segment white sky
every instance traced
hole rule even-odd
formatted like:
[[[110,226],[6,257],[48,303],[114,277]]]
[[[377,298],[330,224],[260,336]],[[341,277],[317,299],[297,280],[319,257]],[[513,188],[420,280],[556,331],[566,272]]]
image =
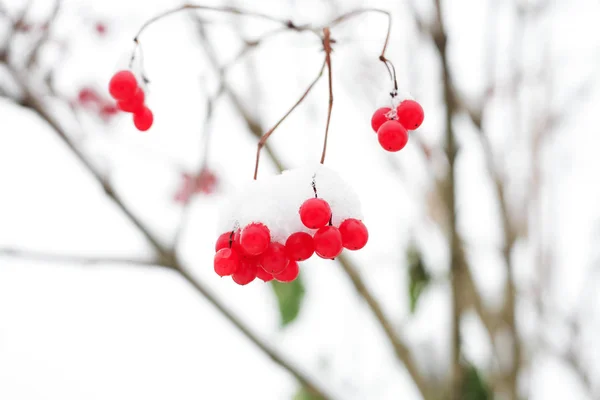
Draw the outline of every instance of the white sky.
[[[292,378],[271,363],[178,276],[167,271],[120,265],[84,265],[38,262],[0,256],[0,399],[20,400],[39,399],[290,399],[297,387]],[[387,77],[377,58],[383,33],[382,19],[373,17],[350,24],[335,35],[342,43],[333,55],[335,100],[327,165],[339,171],[359,194],[371,236],[369,246],[353,255],[360,264],[363,276],[399,327],[419,354],[442,371],[447,363],[448,291],[444,285],[424,293],[416,318],[409,318],[403,251],[411,233],[417,231],[432,272],[441,276],[446,272],[447,254],[441,234],[423,222],[427,209],[420,196],[427,185],[421,158],[414,144],[395,155],[383,154],[368,125],[372,109]],[[308,291],[298,322],[279,331],[275,299],[265,284],[240,287],[215,275],[211,264],[221,195],[196,199],[184,239],[183,257],[197,276],[258,333],[342,399],[419,399],[378,327],[335,262],[314,259],[306,263],[302,273]],[[211,92],[217,84],[184,16],[175,16],[151,28],[142,38],[146,69],[153,83],[147,98],[155,114],[155,126],[147,133],[136,132],[127,116],[106,127],[91,117],[84,118],[85,134],[73,132],[95,164],[108,172],[117,190],[159,237],[168,242],[175,230],[181,208],[171,201],[180,178],[174,162],[192,170],[200,161],[200,138],[206,94],[199,81],[205,79]],[[16,247],[64,254],[124,256],[147,255],[147,246],[42,120],[0,98],[0,247]],[[599,212],[597,111],[598,92],[593,84],[590,96],[558,131],[552,150],[546,156],[544,194],[553,196],[544,212],[556,248],[556,274],[551,293],[561,311],[575,308],[594,258]],[[70,52],[57,77],[60,90],[71,97],[82,84],[94,83],[103,91],[111,74],[127,59],[133,35],[143,21],[178,2],[163,0],[65,0],[65,14],[56,34],[69,40]],[[493,249],[502,242],[496,230],[491,194],[473,131],[464,121],[457,121],[463,151],[458,162],[460,226],[473,246],[474,275],[491,304],[497,304],[503,277],[501,262]],[[322,56],[313,40],[290,35],[274,40],[254,54],[261,92],[259,100],[250,96],[243,66],[231,70],[231,82],[268,127],[292,104],[319,69]],[[597,1],[554,2],[548,39],[559,99],[587,78],[595,79],[598,56]],[[388,53],[398,67],[401,80],[424,105],[427,119],[417,134],[433,146],[440,146],[443,124],[438,67],[429,45],[415,40],[407,11],[397,0],[368,2],[394,12],[394,29]],[[483,60],[485,8],[481,0],[446,0],[451,57],[457,84],[469,96],[477,96],[486,77]],[[222,100],[216,109],[210,163],[218,172],[227,191],[252,178],[255,142],[230,104]],[[327,88],[323,81],[305,104],[271,139],[287,167],[318,161],[325,119]],[[586,399],[575,377],[552,357],[536,357],[529,385],[531,399]],[[327,20],[330,10],[320,1],[253,0],[243,6],[316,24]],[[477,320],[465,319],[466,352],[474,362],[485,364],[488,350]],[[521,143],[500,110],[491,117],[494,143]],[[226,24],[219,24],[211,33],[225,61],[235,53],[238,45]],[[529,265],[531,249],[525,244],[518,257],[520,283],[526,284],[536,275]],[[515,150],[504,161],[517,177],[524,158]],[[106,22],[110,33],[106,39],[95,38],[92,26],[96,18]],[[524,41],[527,63],[540,64],[540,49]],[[588,323],[598,328],[598,297],[591,295]],[[509,32],[512,18],[500,1],[500,29]],[[506,44],[498,56],[498,76],[506,76],[502,67],[511,53]],[[592,339],[589,349],[596,371],[600,371],[598,342]],[[341,11],[360,6],[359,1],[339,1]],[[259,174],[274,173],[266,156]],[[398,162],[406,178],[400,179],[389,161]],[[251,36],[261,26],[250,22],[246,28]],[[40,11],[51,2],[33,0]],[[523,310],[524,327],[531,327]],[[419,5],[426,16],[432,9]]]

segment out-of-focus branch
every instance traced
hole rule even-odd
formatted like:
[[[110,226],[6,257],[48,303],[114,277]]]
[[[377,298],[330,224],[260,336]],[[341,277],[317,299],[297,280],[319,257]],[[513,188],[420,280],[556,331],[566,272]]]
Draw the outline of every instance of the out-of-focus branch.
[[[345,272],[349,277],[358,293],[365,301],[374,315],[378,322],[382,327],[386,336],[390,342],[398,359],[403,363],[422,396],[426,399],[428,391],[426,379],[420,372],[410,352],[408,347],[402,340],[394,329],[392,324],[385,315],[381,306],[374,296],[363,281],[356,267],[351,262],[349,258],[342,255],[337,258]],[[249,130],[255,137],[260,138],[264,128],[249,114],[240,98],[230,85],[223,81],[224,89],[231,99],[234,106],[246,123]],[[200,21],[196,21],[197,23],[200,42],[204,49],[212,66],[216,71],[220,71],[220,65],[213,46],[208,40],[205,32]],[[275,152],[271,151],[268,152],[269,156],[280,171],[284,170],[283,164]]]
[[[107,264],[124,264],[149,267],[157,266],[170,268],[170,266],[161,265],[158,259],[150,259],[146,260],[132,257],[117,257],[95,256],[84,256],[44,252],[14,248],[0,248],[0,256],[56,263],[69,263],[90,265]]]
[[[348,257],[342,254],[337,259],[345,273],[349,277],[357,292],[364,300],[382,328],[393,348],[396,356],[404,365],[419,391],[425,399],[429,398],[428,382],[419,370],[415,361],[408,347],[401,339],[391,323],[385,315],[381,306],[364,282],[361,277],[358,269]]]
[[[443,12],[441,8],[440,0],[435,0],[436,12],[436,24],[432,33],[433,39],[440,56],[442,67],[442,75],[444,98],[446,107],[445,114],[445,131],[446,151],[448,162],[448,173],[446,184],[445,201],[449,211],[450,256],[451,264],[452,311],[451,358],[451,383],[449,396],[450,400],[461,400],[465,372],[460,362],[461,350],[460,325],[461,317],[465,308],[464,295],[466,287],[466,279],[469,272],[458,232],[456,209],[455,205],[456,195],[456,186],[455,165],[457,150],[452,120],[458,108],[453,95],[451,74],[447,54],[447,36],[444,25]]]

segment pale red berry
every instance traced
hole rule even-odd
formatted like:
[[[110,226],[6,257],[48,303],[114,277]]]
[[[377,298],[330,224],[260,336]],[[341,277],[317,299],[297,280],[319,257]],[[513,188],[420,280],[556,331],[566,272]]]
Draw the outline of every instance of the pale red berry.
[[[251,282],[257,277],[257,273],[259,268],[253,260],[246,259],[242,258],[242,260],[238,269],[232,276],[233,281],[240,285],[246,285]]]
[[[276,242],[271,242],[265,252],[261,253],[260,260],[260,264],[264,270],[272,274],[277,274],[284,270],[287,266],[289,262],[289,259],[285,250],[285,246],[281,244]]]
[[[296,232],[289,236],[285,243],[286,251],[290,259],[297,261],[303,261],[309,259],[314,253],[314,244],[313,237],[309,234],[305,232]]]
[[[258,223],[251,223],[244,228],[241,232],[239,242],[241,247],[246,254],[254,256],[262,254],[269,247],[270,239],[270,231],[264,224]]]
[[[342,246],[350,250],[358,250],[363,248],[366,244],[368,240],[368,231],[365,225],[359,220],[352,218],[350,218],[345,220],[340,224],[339,228],[342,238]]]
[[[390,152],[396,152],[405,147],[408,141],[408,133],[404,126],[397,121],[391,120],[381,126],[378,131],[378,140],[381,146],[386,150]]]
[[[398,121],[407,129],[412,130],[417,129],[421,125],[424,120],[424,111],[421,105],[417,102],[413,100],[404,100],[397,108]]]
[[[274,275],[275,280],[281,282],[288,283],[294,281],[298,277],[299,273],[299,266],[297,262],[293,260],[290,260],[288,265],[283,271],[278,274]]]
[[[377,132],[381,125],[388,121],[390,119],[386,116],[391,110],[392,109],[388,107],[384,107],[376,110],[372,117],[371,122],[372,129],[376,132]]]
[[[308,228],[313,229],[318,229],[324,226],[329,222],[332,213],[329,204],[325,200],[318,198],[312,198],[305,201],[301,206],[299,212],[302,223]]]
[[[260,265],[257,268],[257,270],[256,277],[260,279],[265,282],[268,282],[274,279],[273,275],[264,270]]]
[[[101,100],[100,96],[95,89],[88,87],[84,87],[79,91],[78,96],[78,102],[83,105],[88,105],[91,103],[99,103]]]
[[[137,88],[133,96],[127,99],[123,100],[119,100],[117,103],[117,107],[121,110],[125,112],[134,113],[140,113],[143,111],[144,107],[145,96],[144,92],[141,88]]]
[[[150,109],[144,106],[143,109],[137,113],[133,115],[134,124],[137,129],[141,131],[147,131],[152,126],[153,122],[153,115]]]
[[[220,276],[226,276],[234,274],[240,266],[240,259],[237,253],[233,250],[229,248],[225,248],[218,250],[214,257],[214,269],[216,273]]]
[[[134,95],[136,90],[138,86],[136,78],[132,72],[127,70],[123,70],[116,73],[111,79],[109,83],[109,92],[114,99],[121,100],[125,100],[130,98]]]
[[[314,238],[315,252],[319,257],[327,259],[333,259],[339,255],[343,251],[342,238],[339,229],[333,226],[326,226],[321,228],[315,233]]]

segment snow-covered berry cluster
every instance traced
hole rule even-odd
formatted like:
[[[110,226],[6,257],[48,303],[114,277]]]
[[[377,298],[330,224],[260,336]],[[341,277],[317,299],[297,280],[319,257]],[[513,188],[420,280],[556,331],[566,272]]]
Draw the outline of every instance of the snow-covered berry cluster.
[[[122,111],[133,114],[133,121],[136,128],[141,131],[146,131],[153,125],[153,112],[145,105],[145,94],[143,88],[139,86],[135,76],[130,70],[121,70],[112,77],[109,83],[109,92],[114,99],[117,100],[117,107]]]
[[[364,247],[368,240],[368,230],[361,220],[360,205],[353,191],[335,172],[321,165],[314,167],[287,171],[276,177],[254,182],[239,193],[226,208],[226,216],[222,222],[221,233],[215,245],[214,268],[219,276],[231,276],[237,284],[246,285],[257,277],[266,282],[274,279],[281,282],[292,282],[299,274],[299,262],[307,260],[315,254],[323,259],[333,259],[341,254],[343,249],[358,250]]]
[[[372,116],[371,123],[372,128],[377,134],[380,145],[386,150],[390,152],[397,152],[405,147],[409,139],[408,131],[417,129],[422,123],[424,119],[424,111],[420,104],[415,100],[398,95],[397,91],[391,91],[385,105],[377,109]]]

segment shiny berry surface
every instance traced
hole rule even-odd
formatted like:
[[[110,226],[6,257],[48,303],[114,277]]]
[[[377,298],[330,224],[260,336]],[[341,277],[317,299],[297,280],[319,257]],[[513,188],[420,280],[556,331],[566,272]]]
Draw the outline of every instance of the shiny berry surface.
[[[383,124],[378,131],[378,140],[381,146],[386,150],[390,152],[396,152],[404,148],[408,141],[408,133],[404,126],[397,121],[392,120]]]
[[[397,108],[398,121],[408,130],[414,130],[420,127],[424,120],[424,111],[421,105],[417,102],[413,100],[404,100]]]
[[[313,229],[318,229],[326,225],[329,221],[332,214],[330,206],[325,200],[318,198],[312,198],[305,201],[301,206],[299,212],[302,223],[308,228]]]
[[[109,83],[109,92],[112,97],[117,100],[126,100],[132,98],[135,93],[138,86],[137,81],[134,75],[131,71],[123,70],[116,73],[111,79]]]
[[[314,236],[315,253],[321,258],[332,259],[338,256],[343,251],[342,238],[339,229],[333,226],[325,226],[317,231]]]
[[[147,131],[152,126],[153,122],[153,114],[149,108],[143,106],[143,109],[134,115],[133,118],[134,124],[137,129],[141,131]]]
[[[253,223],[248,225],[241,231],[239,243],[246,254],[255,256],[263,253],[269,247],[270,239],[270,231],[264,224],[258,223]]]
[[[237,253],[231,249],[227,248],[218,250],[214,257],[214,269],[216,273],[220,276],[226,276],[231,275],[238,271],[240,264],[240,259]]]
[[[250,260],[246,260],[242,259],[238,269],[232,276],[233,281],[240,285],[246,285],[253,281],[257,277],[257,273],[259,268],[254,262]]]
[[[274,277],[276,281],[287,283],[294,281],[298,277],[299,273],[299,266],[296,261],[290,260],[288,266],[280,273],[275,275]]]
[[[384,107],[376,110],[372,117],[371,122],[371,126],[374,132],[377,132],[381,125],[382,125],[390,119],[386,116],[391,110],[392,109],[388,107]]]
[[[290,259],[297,261],[303,261],[309,259],[314,253],[314,242],[313,237],[309,234],[305,232],[296,232],[289,236],[285,243],[286,251]]]
[[[361,249],[366,245],[369,236],[368,231],[366,227],[362,221],[355,219],[352,218],[344,220],[340,225],[339,228],[342,238],[342,246],[350,250],[357,250]]]
[[[218,238],[215,245],[215,251],[219,251],[220,249],[233,247],[230,244],[230,240],[232,237],[232,232],[226,232],[222,234],[218,237]]]
[[[260,259],[260,264],[264,270],[272,274],[277,274],[284,270],[287,266],[289,262],[289,259],[285,249],[285,246],[277,242],[269,243],[267,250],[262,253]]]

